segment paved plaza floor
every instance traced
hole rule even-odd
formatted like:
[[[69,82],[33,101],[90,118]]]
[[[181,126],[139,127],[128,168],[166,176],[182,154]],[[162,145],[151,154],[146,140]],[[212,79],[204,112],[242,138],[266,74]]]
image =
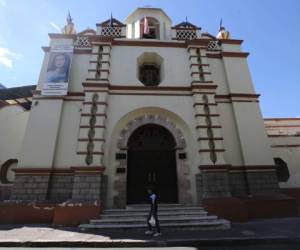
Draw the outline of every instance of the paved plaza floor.
[[[191,247],[200,246],[204,247],[217,246],[224,246],[259,245],[270,245],[277,246],[289,244],[300,247],[300,217],[294,218],[269,219],[265,220],[255,220],[244,223],[232,223],[232,228],[228,230],[176,230],[162,231],[162,236],[156,237],[145,235],[143,231],[139,230],[113,231],[82,231],[75,227],[54,227],[50,225],[0,225],[0,247],[161,247]]]

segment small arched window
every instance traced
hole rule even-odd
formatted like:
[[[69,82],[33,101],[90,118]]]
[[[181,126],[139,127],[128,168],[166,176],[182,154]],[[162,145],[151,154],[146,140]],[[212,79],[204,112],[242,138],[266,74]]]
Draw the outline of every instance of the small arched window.
[[[162,57],[156,53],[152,52],[146,52],[144,53],[138,57],[137,61],[138,69],[138,77],[139,81],[143,83],[146,86],[157,86],[161,83],[163,76],[163,68],[162,70],[163,61]]]
[[[285,161],[280,158],[274,158],[275,165],[277,177],[279,182],[287,182],[290,176],[289,170],[287,165]]]

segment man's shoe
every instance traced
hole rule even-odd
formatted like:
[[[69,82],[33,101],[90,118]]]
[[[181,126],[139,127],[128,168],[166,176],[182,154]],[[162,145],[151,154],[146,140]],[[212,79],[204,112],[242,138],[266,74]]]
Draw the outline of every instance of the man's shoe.
[[[155,237],[157,237],[162,235],[162,233],[159,233],[157,232],[152,235]]]
[[[152,235],[153,233],[154,232],[149,230],[145,232],[145,235]]]

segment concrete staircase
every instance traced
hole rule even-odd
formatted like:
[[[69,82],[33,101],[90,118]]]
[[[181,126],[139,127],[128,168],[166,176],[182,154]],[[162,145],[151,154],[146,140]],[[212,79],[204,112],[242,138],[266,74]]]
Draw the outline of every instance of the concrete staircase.
[[[173,229],[201,229],[205,230],[212,229],[230,229],[230,222],[226,220],[220,219],[216,216],[210,215],[201,207],[184,206],[180,204],[159,204],[158,211],[158,216],[161,228],[168,228],[168,230]],[[149,205],[131,205],[126,207],[126,209],[110,209],[104,210],[99,219],[93,219],[89,221],[89,224],[82,224],[78,227],[82,229],[92,229],[96,230],[107,229],[122,229],[146,229],[146,219],[149,212]]]

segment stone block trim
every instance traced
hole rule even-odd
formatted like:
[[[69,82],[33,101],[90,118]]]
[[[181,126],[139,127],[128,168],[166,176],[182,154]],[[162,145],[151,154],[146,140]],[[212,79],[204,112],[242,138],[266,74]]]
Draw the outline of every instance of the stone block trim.
[[[64,201],[71,199],[72,195],[73,185],[73,179],[74,179],[72,174],[68,175],[64,174],[63,175],[55,174],[50,177],[49,184],[48,199],[50,200],[59,202]]]
[[[249,188],[250,194],[255,195],[263,195],[278,194],[279,192],[279,185],[277,177],[275,171],[261,172],[262,171],[252,172],[247,171],[247,177]]]
[[[41,201],[50,200],[60,202],[72,199],[83,201],[90,201],[99,200],[103,202],[105,201],[107,185],[107,176],[103,176],[104,167],[73,167],[70,169],[46,169],[24,168],[15,170],[16,174],[15,183],[13,184],[10,199],[13,200],[36,200]]]
[[[268,195],[278,194],[280,190],[274,166],[256,165],[258,166],[242,166],[220,165],[203,165],[199,167],[201,173],[196,175],[196,186],[198,201],[200,203],[202,198],[216,198],[232,196],[235,197]]]
[[[196,177],[196,190],[197,200],[197,204],[200,205],[202,204],[203,194],[202,192],[203,190],[202,174],[200,173],[199,173],[195,175]]]
[[[9,199],[11,193],[12,187],[12,185],[10,184],[6,185],[0,185],[0,201],[7,200]]]
[[[13,186],[10,198],[12,200],[39,200],[39,201],[48,199],[47,198],[48,189],[49,181],[49,174],[38,174],[32,175],[20,174],[16,174],[15,178],[15,182]]]
[[[105,168],[101,167],[75,167],[71,169],[75,170],[74,171],[74,181],[72,193],[72,199],[75,200],[85,201],[98,200],[103,200],[102,193],[104,189],[104,184],[101,183],[106,181],[104,177],[103,179],[103,172]]]
[[[72,199],[75,200],[87,201],[92,200],[100,200],[101,196],[101,175],[97,176],[85,175],[76,175],[78,176],[74,176],[74,184],[72,192]]]
[[[126,175],[124,174],[117,174],[118,178],[114,183],[114,190],[117,190],[118,192],[119,193],[115,196],[114,197],[114,207],[118,208],[122,208],[125,206],[127,197],[126,196]],[[120,160],[120,166],[124,167],[125,169],[127,166],[127,160]]]
[[[100,201],[103,208],[107,207],[106,206],[106,202],[105,202],[107,197],[108,181],[108,176],[106,175],[102,175],[100,189]]]
[[[212,198],[229,197],[231,196],[230,192],[229,183],[228,173],[225,171],[221,171],[213,172],[209,171],[204,171],[200,174],[202,174],[202,197],[205,198]]]
[[[229,177],[230,191],[233,197],[240,197],[247,196],[249,192],[248,187],[246,174],[243,172],[229,172]]]

